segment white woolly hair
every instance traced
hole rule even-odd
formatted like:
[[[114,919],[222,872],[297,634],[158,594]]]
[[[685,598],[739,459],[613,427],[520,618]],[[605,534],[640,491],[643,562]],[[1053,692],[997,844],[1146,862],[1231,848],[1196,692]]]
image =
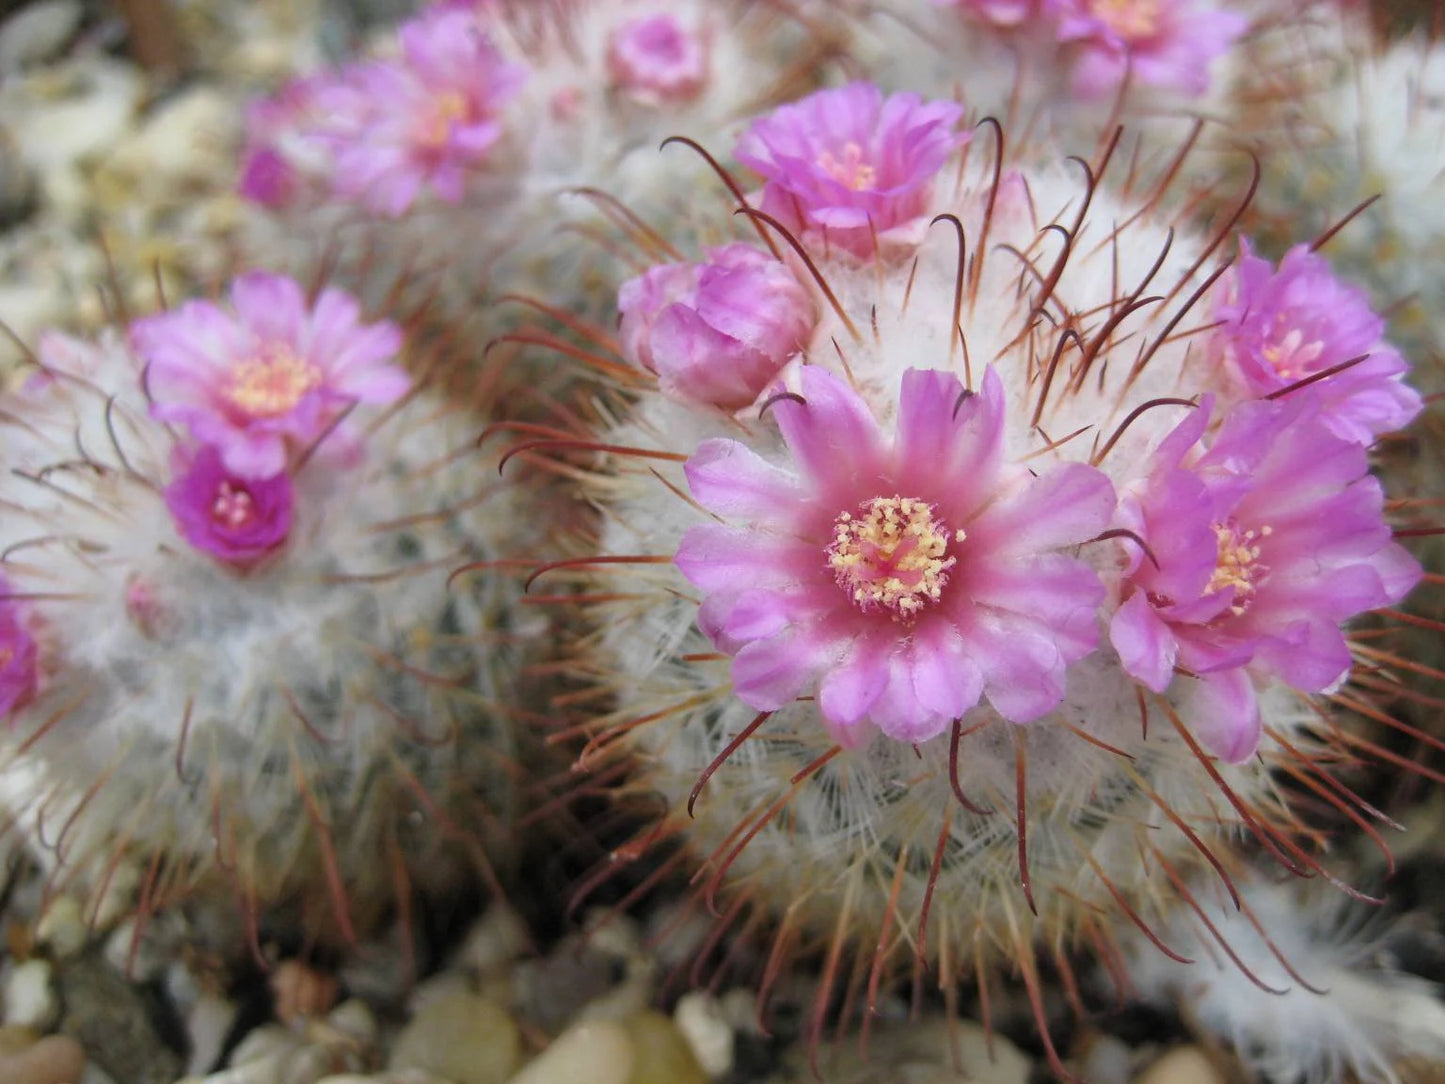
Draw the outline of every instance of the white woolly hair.
[[[282,551],[242,573],[188,544],[179,534],[160,495],[171,474],[172,433],[149,419],[137,361],[114,334],[94,345],[54,335],[40,344],[44,372],[4,402],[0,439],[9,471],[0,482],[0,545],[7,579],[41,652],[40,695],[11,720],[5,754],[38,768],[40,780],[22,813],[57,879],[101,882],[126,850],[157,861],[152,902],[205,883],[235,881],[254,907],[300,895],[309,918],[342,935],[393,900],[398,868],[421,884],[445,884],[482,837],[510,816],[513,737],[499,700],[510,695],[510,667],[525,631],[509,605],[516,591],[490,576],[448,587],[451,569],[494,556],[499,542],[526,545],[538,519],[514,512],[509,491],[494,485],[495,458],[474,448],[479,421],[424,391],[384,415],[364,419],[364,460],[353,467],[328,463],[324,443],[297,473],[293,529]]]
[[[1437,1064],[1445,1057],[1445,1007],[1434,984],[1391,968],[1381,947],[1388,932],[1365,904],[1318,880],[1281,882],[1256,873],[1235,879],[1243,906],[1239,908],[1213,885],[1193,886],[1205,916],[1181,906],[1169,917],[1164,934],[1174,948],[1195,961],[1188,967],[1167,958],[1138,938],[1128,938],[1130,980],[1142,999],[1177,1009],[1194,1030],[1231,1045],[1245,1066],[1280,1084],[1319,1084],[1353,1078],[1364,1084],[1396,1084],[1404,1063]]]

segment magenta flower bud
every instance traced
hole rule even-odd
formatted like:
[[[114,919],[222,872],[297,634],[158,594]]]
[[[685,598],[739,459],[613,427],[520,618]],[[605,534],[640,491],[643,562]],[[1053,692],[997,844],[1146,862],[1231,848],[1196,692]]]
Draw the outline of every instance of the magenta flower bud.
[[[0,717],[8,717],[34,697],[38,684],[37,646],[21,619],[21,609],[19,601],[10,596],[11,587],[4,577],[0,575]]]
[[[284,474],[261,480],[241,478],[226,469],[215,446],[203,446],[188,456],[180,457],[176,479],[164,490],[164,499],[179,532],[192,546],[239,568],[248,568],[285,543],[292,522],[293,490],[289,477]]]
[[[622,285],[619,296],[621,346],[628,360],[658,375],[661,391],[677,399],[736,411],[753,403],[789,360],[805,348],[816,323],[816,310],[808,293],[784,264],[749,245],[737,243],[709,250],[707,263],[661,265]]]
[[[696,95],[707,79],[707,42],[668,15],[656,15],[631,20],[613,31],[608,40],[607,60],[609,72],[618,85],[642,100],[656,102],[685,100]]]
[[[917,245],[924,229],[933,182],[948,157],[970,137],[955,130],[964,108],[954,101],[925,101],[915,94],[894,94],[885,99],[877,86],[860,81],[840,88],[820,91],[755,120],[737,143],[734,157],[765,179],[760,208],[796,232],[821,235],[827,245],[870,259],[880,247]]]

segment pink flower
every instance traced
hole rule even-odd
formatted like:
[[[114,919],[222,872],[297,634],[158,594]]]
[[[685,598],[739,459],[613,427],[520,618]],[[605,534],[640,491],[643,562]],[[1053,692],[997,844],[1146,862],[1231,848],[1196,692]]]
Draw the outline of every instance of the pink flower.
[[[38,686],[38,655],[36,642],[26,629],[22,619],[21,602],[12,596],[13,589],[4,577],[0,575],[0,717],[9,717],[35,697]]]
[[[355,120],[319,107],[330,83],[321,76],[293,80],[273,97],[252,102],[246,112],[246,143],[243,150],[238,189],[241,195],[266,207],[281,208],[294,203],[309,183],[330,173],[333,144],[340,134],[355,128]]]
[[[677,101],[694,97],[703,86],[707,76],[707,43],[696,34],[691,33],[672,16],[661,14],[632,20],[613,30],[608,40],[607,59],[609,73],[617,84],[640,99],[651,102]]]
[[[921,236],[934,179],[949,156],[969,138],[955,130],[964,110],[957,102],[925,101],[915,94],[894,94],[885,99],[875,85],[858,81],[840,88],[821,91],[755,120],[736,145],[735,158],[765,178],[760,209],[796,232],[822,233],[827,244],[866,259],[881,245],[916,244]]]
[[[910,369],[903,377],[895,437],[886,439],[863,400],[844,381],[817,367],[803,366],[800,399],[781,395],[770,410],[793,457],[793,472],[773,464],[734,440],[706,440],[685,465],[695,499],[727,523],[690,528],[675,558],[679,570],[705,594],[698,623],[719,649],[733,655],[732,676],[738,698],[760,710],[777,709],[800,695],[812,695],[836,740],[852,745],[867,739],[869,723],[897,740],[916,742],[936,736],[986,697],[1003,717],[1019,724],[1039,718],[1061,703],[1066,665],[1094,649],[1104,588],[1089,566],[1061,550],[1103,532],[1115,507],[1112,486],[1103,474],[1083,464],[1066,465],[1037,477],[1003,463],[1004,391],[997,373],[987,370],[979,394],[966,393],[953,373]]]
[[[1197,96],[1208,91],[1211,65],[1250,25],[1243,14],[1217,8],[1212,0],[1063,0],[1058,35],[1060,42],[1077,42],[1081,49],[1074,71],[1074,90],[1085,96],[1112,94],[1127,77],[1135,84],[1170,89]]]
[[[1191,724],[1212,752],[1233,763],[1249,758],[1259,744],[1260,720],[1252,674],[1272,676],[1304,692],[1328,691],[1348,674],[1352,659],[1340,625],[1360,613],[1401,600],[1421,577],[1419,565],[1395,542],[1383,516],[1382,487],[1369,475],[1365,449],[1332,433],[1314,399],[1243,402],[1229,412],[1211,446],[1199,447],[1213,402],[1207,400],[1164,440],[1148,479],[1120,499],[1119,522],[1144,540],[1153,559],[1131,546],[1122,604],[1111,621],[1110,637],[1127,672],[1158,693],[1169,687],[1177,669],[1193,680]]]
[[[362,324],[357,300],[337,289],[324,290],[311,308],[298,284],[288,278],[255,271],[234,280],[229,291],[235,315],[210,302],[190,301],[178,309],[134,322],[129,330],[133,348],[147,361],[146,384],[154,418],[186,426],[197,443],[216,446],[228,470],[243,478],[268,478],[285,470],[290,452],[320,438],[355,403],[390,403],[404,395],[411,384],[403,369],[386,363],[401,348],[401,331],[392,323]]]
[[[1340,438],[1370,445],[1378,435],[1405,427],[1423,407],[1419,394],[1402,381],[1410,365],[1382,339],[1385,323],[1374,313],[1364,293],[1334,277],[1326,260],[1302,245],[1288,251],[1277,272],[1269,262],[1253,255],[1247,242],[1241,241],[1241,258],[1226,278],[1225,300],[1215,307],[1215,318],[1222,323],[1215,335],[1228,362],[1254,396],[1263,396],[1366,354],[1367,359],[1306,386],[1323,401],[1322,418]]]
[[[783,365],[805,347],[817,321],[813,301],[784,264],[747,244],[736,243],[708,250],[706,263],[660,265],[625,283],[619,292],[620,338],[627,359],[658,375],[661,391],[680,400],[737,410],[750,405],[778,374]]]
[[[400,32],[403,55],[401,62],[375,62],[353,66],[345,82],[322,96],[326,107],[366,117],[356,134],[337,143],[333,182],[340,194],[359,199],[378,212],[397,217],[408,210],[425,187],[446,202],[461,202],[468,179],[485,161],[504,131],[498,112],[525,80],[525,68],[507,62],[479,26],[476,14],[457,7],[442,7],[428,12],[403,25]]]
[[[292,521],[293,491],[289,477],[283,473],[267,479],[245,479],[227,471],[216,447],[203,446],[191,454],[178,456],[176,478],[164,491],[164,499],[179,532],[191,545],[233,565],[246,568],[280,547],[286,541]]]
[[[935,6],[956,8],[966,18],[1002,29],[1017,27],[1029,22],[1046,18],[1053,15],[1064,0],[930,0]]]

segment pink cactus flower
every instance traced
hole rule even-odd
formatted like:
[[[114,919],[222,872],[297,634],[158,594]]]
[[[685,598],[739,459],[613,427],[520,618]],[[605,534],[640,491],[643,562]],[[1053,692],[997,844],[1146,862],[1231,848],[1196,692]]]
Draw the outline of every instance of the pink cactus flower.
[[[1230,763],[1248,759],[1258,746],[1261,726],[1253,675],[1274,677],[1304,692],[1326,691],[1347,677],[1352,659],[1340,624],[1363,612],[1399,601],[1420,580],[1421,567],[1396,543],[1384,518],[1380,483],[1370,476],[1364,447],[1334,435],[1313,398],[1237,404],[1207,449],[1199,445],[1213,402],[1207,399],[1160,444],[1148,478],[1121,497],[1118,521],[1149,546],[1147,555],[1131,544],[1122,603],[1111,621],[1110,636],[1126,671],[1157,693],[1170,687],[1178,671],[1193,685],[1172,687],[1189,695],[1188,720],[1207,748]]]
[[[12,596],[13,588],[4,577],[0,575],[0,718],[9,717],[35,697],[38,686],[38,654],[36,642],[27,630],[22,619],[22,602]]]
[[[365,118],[355,135],[338,141],[332,182],[341,194],[362,200],[369,208],[394,217],[405,214],[425,188],[446,202],[461,202],[470,176],[484,164],[504,131],[499,111],[525,81],[525,68],[506,61],[480,27],[476,14],[456,7],[442,7],[425,13],[401,27],[402,61],[359,64],[349,70],[349,78],[322,96],[325,107]]]
[[[816,323],[816,310],[808,293],[784,264],[747,244],[736,243],[708,250],[706,263],[660,265],[625,283],[619,292],[620,338],[627,360],[657,374],[662,392],[683,401],[714,405],[730,411],[749,406],[778,375],[783,365],[805,347]]]
[[[1058,36],[1060,41],[1077,43],[1080,49],[1073,75],[1074,89],[1083,96],[1097,97],[1115,92],[1127,77],[1136,85],[1159,87],[1199,97],[1209,89],[1211,64],[1248,30],[1249,21],[1242,13],[1219,9],[1215,0],[1062,0]]]
[[[385,404],[401,398],[411,385],[403,369],[388,363],[402,345],[401,331],[389,322],[362,324],[357,300],[341,290],[326,289],[311,307],[299,285],[289,278],[254,271],[235,279],[229,293],[235,315],[210,302],[190,301],[178,309],[134,322],[130,330],[131,345],[147,364],[145,381],[155,419],[185,426],[196,443],[216,446],[227,469],[242,478],[265,479],[285,471],[290,455],[326,435],[344,411],[358,403]],[[347,435],[331,433],[340,442]]]
[[[1001,29],[1014,28],[1052,16],[1065,0],[930,0],[935,6],[956,8],[965,18]]]
[[[294,204],[309,184],[324,178],[331,170],[332,150],[338,137],[357,128],[360,119],[320,108],[320,102],[331,84],[324,76],[295,79],[272,97],[252,102],[246,109],[246,135],[238,186],[241,195],[266,207],[281,208]]]
[[[1373,311],[1364,292],[1336,279],[1326,260],[1302,244],[1288,251],[1277,271],[1270,262],[1253,255],[1247,242],[1241,241],[1241,259],[1228,274],[1223,302],[1215,306],[1215,318],[1222,322],[1215,338],[1226,360],[1252,396],[1264,396],[1368,354],[1365,360],[1300,388],[1322,399],[1322,418],[1338,436],[1368,446],[1378,435],[1405,427],[1422,409],[1421,395],[1402,381],[1410,366],[1399,353],[1383,341],[1384,321]]]
[[[683,538],[675,564],[704,595],[698,624],[720,649],[733,656],[732,674],[737,697],[759,710],[775,710],[799,696],[813,695],[834,739],[851,746],[867,739],[873,727],[900,741],[919,742],[936,736],[986,697],[1000,715],[1018,724],[1037,719],[1062,702],[1066,665],[1093,650],[1099,634],[1097,612],[1105,590],[1090,567],[1063,550],[1103,532],[1114,510],[1114,490],[1105,475],[1083,464],[1064,465],[1035,477],[1003,461],[1004,394],[1001,379],[989,368],[977,394],[967,393],[953,373],[911,369],[903,376],[895,436],[887,439],[862,399],[843,380],[815,366],[800,368],[801,395],[781,394],[769,409],[793,458],[793,470],[773,464],[732,439],[706,440],[685,465],[693,497],[725,522],[694,527]]]
[[[924,101],[916,94],[899,93],[884,98],[877,86],[859,81],[840,88],[820,91],[755,120],[737,143],[734,156],[765,179],[760,208],[795,232],[821,236],[826,245],[868,259],[881,247],[913,246],[921,239],[934,180],[949,156],[969,138],[955,129],[963,114],[963,106],[951,101]]]
[[[247,568],[285,544],[292,521],[293,487],[286,473],[263,479],[245,479],[226,470],[218,450],[211,445],[178,455],[175,480],[164,489],[164,499],[179,532],[192,546],[236,567]]]
[[[690,31],[671,15],[660,14],[631,20],[612,31],[608,39],[607,60],[609,74],[617,84],[638,99],[654,103],[685,100],[696,96],[706,82],[708,65],[707,42],[703,37]]]

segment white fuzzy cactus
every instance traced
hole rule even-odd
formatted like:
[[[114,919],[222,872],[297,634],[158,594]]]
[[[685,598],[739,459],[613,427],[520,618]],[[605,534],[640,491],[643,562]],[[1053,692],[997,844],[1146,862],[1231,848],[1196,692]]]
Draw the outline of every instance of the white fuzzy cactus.
[[[1312,839],[1300,833],[1272,767],[1316,784],[1348,738],[1330,714],[1352,665],[1342,622],[1403,596],[1420,572],[1391,537],[1365,455],[1376,434],[1406,422],[1421,405],[1363,301],[1307,252],[1274,269],[1222,233],[1206,239],[1170,217],[1161,184],[1136,176],[1112,191],[1111,143],[1088,170],[999,163],[994,126],[959,134],[960,107],[852,84],[781,108],[745,132],[734,155],[765,179],[748,212],[762,235],[653,269],[621,291],[619,350],[638,370],[606,408],[593,494],[604,515],[594,549],[566,563],[591,568],[595,632],[580,665],[617,695],[617,712],[596,724],[584,764],[612,754],[637,758],[639,786],[661,793],[670,809],[610,863],[676,838],[697,868],[698,894],[722,911],[720,930],[772,930],[763,997],[794,950],[822,947],[825,967],[811,1022],[815,1039],[838,996],[856,1010],[909,968],[953,996],[962,980],[988,981],[1002,963],[1020,972],[1043,1024],[1040,954],[1068,973],[1068,953],[1083,948],[1115,968],[1120,929],[1138,930],[1167,955],[1167,916],[1190,903],[1196,870],[1229,888],[1242,838],[1297,874],[1320,870]],[[1351,361],[1354,337],[1373,333],[1374,361]]]
[[[290,912],[323,941],[350,940],[413,891],[452,883],[465,862],[486,870],[502,854],[515,795],[515,744],[508,714],[515,665],[528,633],[509,604],[514,593],[484,575],[449,587],[452,569],[493,556],[498,541],[537,522],[509,511],[511,496],[495,484],[495,461],[475,447],[480,415],[450,404],[385,360],[401,345],[395,326],[360,323],[354,301],[327,289],[312,306],[289,279],[250,273],[232,286],[237,311],[195,301],[89,344],[52,333],[39,343],[38,368],[4,403],[3,543],[7,756],[37,777],[21,815],[42,846],[55,883],[100,889],[126,855],[147,870],[139,905],[151,909],[198,889],[232,889],[252,924],[261,910]]]

